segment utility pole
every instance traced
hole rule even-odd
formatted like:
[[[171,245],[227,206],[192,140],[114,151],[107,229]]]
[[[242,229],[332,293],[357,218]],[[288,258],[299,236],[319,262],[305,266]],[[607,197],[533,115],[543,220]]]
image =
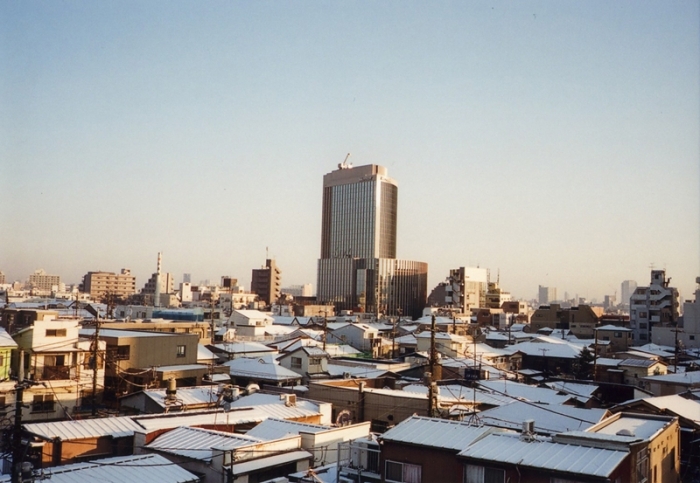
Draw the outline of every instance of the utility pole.
[[[97,374],[99,365],[98,363],[99,341],[99,331],[100,325],[99,314],[99,310],[88,304],[85,309],[95,317],[95,329],[94,338],[92,344],[92,367],[93,371],[92,384],[92,416],[95,417],[97,413]]]
[[[428,417],[435,417],[436,413],[435,400],[436,402],[436,392],[435,377],[436,361],[435,338],[436,319],[434,313],[431,318],[431,328],[430,351],[430,356],[429,360],[430,368],[430,375],[428,379]]]
[[[13,436],[12,464],[11,483],[21,483],[22,479],[21,475],[23,450],[21,442],[22,409],[23,407],[23,392],[25,388],[24,381],[19,380],[15,386],[16,395],[14,423]]]
[[[678,333],[683,331],[676,326],[673,330],[675,334],[675,344],[674,342],[675,347],[674,354],[675,352],[674,359],[674,374],[677,374],[678,361],[679,355],[679,346]]]

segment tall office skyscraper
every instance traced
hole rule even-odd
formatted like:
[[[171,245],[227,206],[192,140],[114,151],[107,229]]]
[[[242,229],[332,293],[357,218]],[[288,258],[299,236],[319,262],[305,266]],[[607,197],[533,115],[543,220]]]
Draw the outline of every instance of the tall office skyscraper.
[[[355,167],[342,163],[338,169],[324,176],[321,253],[318,265],[318,283],[317,298],[320,302],[333,304],[337,310],[352,310],[395,315],[420,316],[427,295],[427,263],[396,259],[396,244],[398,186],[395,180],[388,177],[386,168],[375,165]]]

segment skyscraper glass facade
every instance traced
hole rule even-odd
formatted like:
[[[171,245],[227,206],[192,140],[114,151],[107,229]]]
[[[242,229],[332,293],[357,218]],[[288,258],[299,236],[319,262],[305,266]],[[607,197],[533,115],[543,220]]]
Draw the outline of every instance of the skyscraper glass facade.
[[[427,263],[396,259],[396,245],[398,190],[397,183],[387,176],[387,169],[376,164],[353,168],[344,166],[324,176],[321,257],[318,264],[318,285],[317,298],[320,302],[334,304],[337,310],[354,310],[386,314],[402,314],[420,316],[427,294]]]

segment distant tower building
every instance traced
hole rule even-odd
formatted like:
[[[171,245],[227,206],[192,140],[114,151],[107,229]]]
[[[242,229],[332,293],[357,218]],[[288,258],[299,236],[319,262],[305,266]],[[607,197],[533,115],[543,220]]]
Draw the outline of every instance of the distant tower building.
[[[450,270],[446,280],[433,289],[428,299],[428,303],[432,306],[452,309],[454,311],[461,314],[469,314],[472,308],[484,308],[487,306],[488,282],[488,273],[487,269],[468,267],[462,267]]]
[[[6,278],[5,274],[1,271],[0,272],[0,284],[6,284]]]
[[[37,269],[33,274],[29,276],[29,284],[30,288],[42,290],[47,291],[51,291],[53,286],[58,286],[60,283],[60,276],[56,275],[50,275],[46,273],[43,269]]]
[[[539,286],[538,297],[538,301],[540,305],[547,305],[557,300],[557,289],[554,287],[549,287]]]
[[[157,270],[146,283],[141,292],[143,299],[143,303],[147,305],[151,304],[155,307],[161,307],[162,294],[170,294],[174,293],[174,276],[170,273],[162,274],[162,253],[159,251],[157,262]]]
[[[653,342],[651,336],[653,326],[670,326],[675,325],[679,317],[679,293],[677,289],[669,286],[670,279],[665,279],[665,270],[651,270],[651,282],[649,287],[637,287],[630,299],[630,325],[635,345],[642,345]]]
[[[635,291],[637,287],[637,282],[633,280],[624,280],[621,285],[621,296],[620,303],[625,306],[629,306],[630,302],[630,298]]]
[[[282,293],[290,295],[293,297],[313,297],[313,288],[312,284],[308,283],[309,284],[297,285],[293,285],[281,288]]]
[[[257,294],[259,298],[269,305],[277,301],[280,295],[281,279],[281,271],[277,266],[275,260],[267,258],[265,266],[259,269],[253,269],[252,273],[251,292]]]
[[[320,303],[333,304],[337,310],[350,310],[417,317],[421,316],[427,293],[427,263],[396,259],[397,240],[396,236],[397,226],[398,187],[396,181],[388,177],[386,168],[378,165],[353,166],[344,162],[336,170],[323,176],[323,194],[321,248],[321,256],[318,262],[317,298]]]
[[[191,274],[189,273],[184,273],[183,276],[183,283],[191,283]]]
[[[118,298],[128,298],[136,292],[135,279],[131,274],[129,269],[122,269],[120,274],[116,274],[112,272],[88,272],[83,278],[83,280],[79,287],[79,292],[88,293],[93,300],[98,300],[108,292]]]
[[[277,263],[269,257],[265,262],[265,266],[261,268],[257,268],[253,269],[253,278],[250,284],[250,291],[255,294],[268,305],[272,305],[280,297],[280,288],[282,285],[282,271],[277,267]]]
[[[162,257],[162,252],[158,252],[157,264],[156,281],[154,289],[154,304],[153,302],[154,307],[160,307],[161,281]]]

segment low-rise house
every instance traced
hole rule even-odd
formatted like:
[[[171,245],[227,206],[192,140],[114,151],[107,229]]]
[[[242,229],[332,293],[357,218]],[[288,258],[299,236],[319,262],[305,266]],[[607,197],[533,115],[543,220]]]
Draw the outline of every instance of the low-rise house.
[[[378,468],[383,476],[383,481],[419,483],[439,480],[445,483],[463,483],[463,463],[455,456],[471,444],[499,430],[489,427],[476,427],[466,422],[449,421],[441,419],[413,416],[395,426],[379,437],[381,448],[381,459]]]
[[[242,342],[238,342],[215,344],[206,347],[218,356],[220,361],[228,361],[243,357],[248,358],[261,357],[269,355],[276,355],[278,351],[259,342],[251,341]]]
[[[444,332],[436,332],[434,336],[436,351],[447,357],[464,357],[472,341],[471,337],[467,337]],[[429,330],[416,335],[417,346],[416,350],[420,352],[426,352],[430,351],[431,335]]]
[[[623,327],[612,325],[599,326],[596,330],[597,338],[600,341],[609,341],[609,345],[608,352],[613,353],[627,351],[633,344],[632,330],[627,327]]]
[[[532,432],[539,435],[548,436],[563,432],[578,430],[584,430],[608,417],[611,413],[604,409],[587,409],[574,407],[566,405],[561,405],[554,407],[548,404],[533,403],[517,400],[505,405],[483,411],[478,414],[479,421],[485,425],[498,428],[522,431],[523,422],[529,420],[534,421]]]
[[[109,329],[100,330],[99,339],[106,342],[106,358],[105,391],[106,396],[113,399],[122,395],[130,393],[152,384],[163,386],[167,384],[168,374],[163,380],[162,371],[158,375],[153,369],[162,366],[189,366],[197,364],[199,336],[195,334],[155,332]],[[178,385],[192,385],[192,376],[201,383],[201,376],[207,369],[201,369],[202,374],[188,373],[178,377]],[[94,329],[82,329],[81,334],[89,337],[94,336]]]
[[[700,401],[685,398],[679,395],[668,395],[670,396],[650,397],[631,400],[614,406],[611,411],[620,412],[650,414],[677,417],[679,421],[680,430],[681,466],[681,474],[686,474],[689,469],[700,467],[700,410]]]
[[[363,437],[370,437],[370,422],[365,422],[356,424],[340,426],[334,426],[312,424],[269,418],[246,433],[246,435],[263,440],[276,440],[288,435],[301,435],[301,448],[311,453],[313,457],[311,466],[315,468],[337,462],[338,457],[337,444]]]
[[[102,418],[36,423],[23,424],[24,437],[32,442],[29,459],[35,462],[35,467],[44,468],[63,465],[110,456],[124,456],[133,454],[133,440],[134,432],[143,429],[132,417],[110,417]]]
[[[329,378],[328,365],[329,355],[322,348],[314,346],[302,345],[296,349],[286,353],[278,358],[279,364],[283,367],[292,371],[302,376],[304,383],[314,379],[325,378]]]
[[[16,349],[18,346],[14,340],[4,329],[0,328],[0,382],[9,379],[12,371],[11,370],[12,351]]]
[[[313,400],[324,401],[332,404],[334,421],[342,415],[350,422],[372,422],[372,431],[382,431],[415,414],[422,415],[428,415],[428,402],[426,394],[384,388],[394,386],[394,378],[379,378],[377,379],[347,379],[311,382],[309,386],[308,397]]]
[[[620,482],[639,483],[656,481],[661,483],[678,481],[679,473],[678,421],[672,418],[618,413],[583,431],[574,431],[553,435],[550,440],[533,436],[530,422],[525,423],[526,430],[518,437],[501,433],[491,434],[471,445],[458,454],[465,464],[465,482],[470,483],[521,481],[540,483],[577,481],[594,482]]]
[[[306,470],[309,466],[312,455],[301,448],[301,436],[287,436],[271,441],[265,441],[245,435],[235,435],[228,433],[198,428],[180,427],[159,436],[145,446],[144,451],[154,452],[163,456],[178,465],[194,473],[202,476],[201,483],[219,483],[223,481],[234,483],[246,483],[250,481],[262,481],[285,476],[291,473]]]
[[[274,323],[274,319],[270,316],[257,310],[234,310],[229,319],[229,326],[235,328],[237,336],[248,338],[251,340],[260,339],[264,339],[266,328]]]
[[[242,386],[246,386],[252,383],[263,385],[283,387],[291,387],[299,385],[302,379],[301,375],[287,368],[280,364],[271,356],[263,356],[265,357],[247,358],[238,358],[224,363],[224,366],[228,367],[230,376],[235,384]]]
[[[618,364],[618,369],[623,370],[623,382],[626,384],[633,385],[641,387],[645,387],[644,378],[653,375],[662,375],[667,373],[665,363],[659,361],[648,359],[624,359]]]
[[[92,399],[94,389],[100,401],[105,378],[105,342],[98,342],[97,357],[95,361],[93,340],[79,337],[79,321],[75,319],[54,319],[46,318],[35,320],[32,325],[19,330],[11,335],[17,344],[17,373],[37,383],[22,393],[26,405],[22,417],[24,421],[32,421],[61,419],[68,416],[83,406],[90,406]],[[97,370],[97,387],[93,387],[93,374]]]
[[[645,377],[643,379],[645,387],[655,396],[663,396],[683,393],[690,390],[700,388],[700,371],[694,371],[675,374],[657,375]]]
[[[327,336],[327,342],[342,344],[348,344],[358,350],[364,352],[369,353],[374,357],[379,356],[379,349],[381,345],[381,338],[377,328],[364,323],[343,323],[338,327],[333,329]]]

